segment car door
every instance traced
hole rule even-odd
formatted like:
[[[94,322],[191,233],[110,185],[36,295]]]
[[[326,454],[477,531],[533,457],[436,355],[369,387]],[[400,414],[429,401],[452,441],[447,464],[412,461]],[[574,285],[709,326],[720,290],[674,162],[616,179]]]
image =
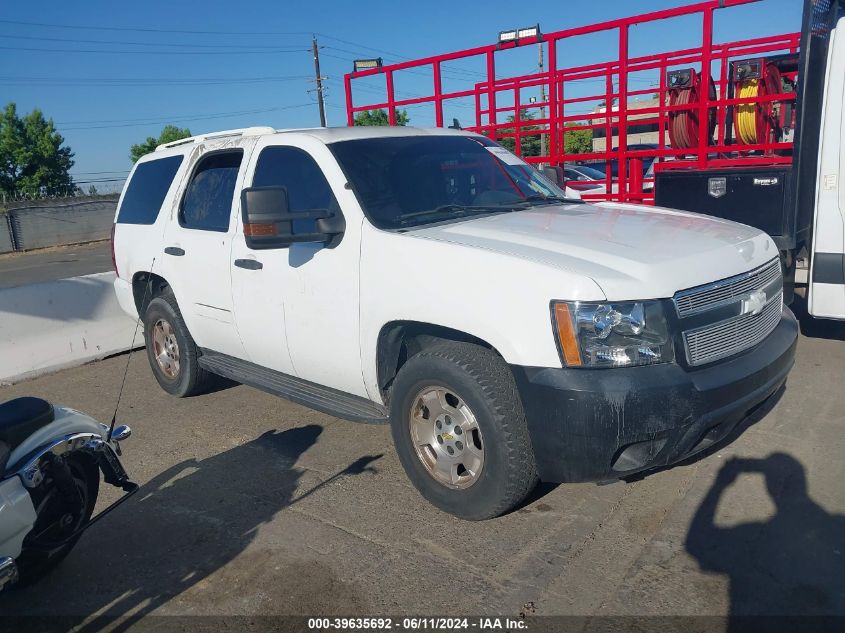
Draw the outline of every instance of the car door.
[[[236,229],[236,223],[233,219],[233,202],[240,189],[247,162],[246,150],[242,143],[240,147],[207,151],[195,164],[182,191],[175,214],[165,232],[165,245],[162,261],[163,274],[172,287],[186,324],[198,346],[238,357],[243,357],[243,347],[238,336],[234,321],[231,287],[230,256],[232,237]]]
[[[359,264],[360,216],[346,216],[346,233],[329,243],[295,243],[287,247],[254,251],[247,246],[240,227],[233,242],[232,273],[235,314],[238,330],[249,359],[256,364],[350,393],[366,397],[361,368],[359,341]],[[358,207],[353,193],[344,187],[346,179],[330,152],[324,144],[306,135],[285,134],[261,139],[254,150],[250,171],[253,175],[245,186],[282,186],[286,188],[291,213],[327,209],[339,214],[343,208]],[[294,233],[315,232],[314,220],[294,221]]]

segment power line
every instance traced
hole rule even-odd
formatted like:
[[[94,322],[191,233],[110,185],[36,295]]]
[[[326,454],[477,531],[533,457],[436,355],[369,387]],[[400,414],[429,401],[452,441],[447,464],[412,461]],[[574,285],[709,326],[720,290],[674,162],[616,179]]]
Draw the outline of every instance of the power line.
[[[169,120],[175,117],[161,116],[152,117],[150,116],[146,117],[123,119],[108,119],[80,121],[64,121],[60,123],[56,123],[56,125],[74,125],[95,124],[116,123],[120,124],[127,123],[151,121],[164,120]],[[235,115],[261,113],[278,109],[277,108],[268,108],[247,110],[231,112],[215,113],[208,113],[208,116],[231,115]],[[189,115],[180,115],[183,117],[191,117],[202,116],[198,114],[193,114]]]
[[[126,180],[126,176],[122,178],[96,179],[82,180],[74,180],[74,184],[78,185],[85,184],[105,183],[110,182],[122,182]]]
[[[414,58],[402,55],[382,49],[370,47],[362,44],[338,38],[324,34],[319,34],[328,39],[340,42],[357,48],[381,53],[407,61],[412,61]],[[452,65],[441,64],[441,71],[446,70],[451,72],[483,77],[486,78],[486,73],[482,72],[459,68]],[[357,54],[356,52],[340,49],[336,49],[353,54]]]
[[[82,49],[46,48],[28,47],[20,47],[0,46],[3,50],[68,53],[122,54],[179,55],[224,55],[247,54],[269,54],[303,52],[309,52],[308,48],[261,50],[242,50],[220,51],[165,51],[143,50],[104,50]]]
[[[77,172],[70,175],[74,176],[87,176],[107,174],[128,174],[130,170],[114,170],[110,171],[106,171],[84,172]]]
[[[115,78],[98,78],[30,77],[0,76],[0,85],[31,85],[54,86],[97,85],[103,87],[112,87],[166,85],[173,86],[184,85],[189,86],[204,85],[250,84],[295,81],[301,81],[310,77],[307,75],[293,75],[289,76],[244,77],[232,78],[133,78],[129,77]]]
[[[302,31],[280,32],[231,31],[171,29],[135,27],[103,26],[79,25],[0,19],[0,23],[30,26],[84,30],[119,31],[188,34],[219,35],[258,35],[277,36],[300,35],[308,35],[312,33]]]
[[[292,36],[309,35],[309,32],[301,31],[234,31],[212,30],[169,29],[145,27],[91,26],[4,19],[0,19],[0,23],[27,26],[81,30],[156,33],[246,36]],[[365,45],[348,40],[336,37],[320,32],[315,35],[361,49],[386,54],[399,59],[408,60],[413,58],[390,51]],[[450,72],[479,77],[486,77],[484,73],[452,67],[444,64],[441,68]],[[48,49],[60,52],[89,52],[87,51],[65,51],[57,49]],[[356,52],[343,51],[356,55]],[[24,50],[41,50],[39,49],[20,49]]]
[[[206,120],[265,113],[308,106],[309,104],[296,104],[296,105],[229,112],[174,116],[157,118],[95,121],[75,122],[71,125],[85,125],[85,127],[64,127],[65,124],[55,124],[67,130],[96,129],[118,127],[131,127],[162,123],[170,123],[201,120]]]
[[[441,64],[441,74],[452,79],[469,81],[473,78],[486,78],[486,73],[459,68],[445,64]],[[349,54],[355,56],[359,54],[358,52],[333,46],[326,46],[325,48]],[[429,76],[428,73],[410,69],[404,69],[398,72],[427,76]],[[406,60],[411,61],[411,58],[402,58]],[[463,76],[454,76],[456,75],[465,75]]]
[[[397,107],[404,108],[418,106],[433,105],[433,95],[428,96],[410,93],[404,91],[394,89],[394,95],[406,99],[427,98],[432,100],[424,103],[402,105]],[[355,92],[361,91],[367,93],[387,98],[386,91],[372,86],[361,85],[353,88]],[[459,98],[446,98],[444,101],[444,106],[463,108],[474,108],[474,106],[456,100]],[[336,81],[340,82],[340,80],[329,80]]]
[[[175,123],[204,120],[208,120],[265,113],[312,106],[308,103],[285,106],[233,112],[175,116],[144,120],[134,119],[119,121],[89,121],[90,125],[83,125],[81,121],[77,126],[65,127],[65,124],[57,123],[56,127],[61,127],[61,131],[99,129],[114,128],[135,127],[165,123]]]
[[[120,40],[93,40],[73,38],[61,38],[0,34],[0,38],[35,41],[62,42],[91,44],[153,46],[162,46],[186,48],[196,48],[215,49],[219,50],[226,49],[269,49],[292,48],[300,49],[305,45],[289,45],[281,46],[277,45],[235,44],[204,44],[182,43],[154,42],[143,42]]]
[[[399,54],[382,49],[371,47],[347,40],[339,38],[323,33],[318,33],[321,37],[356,47],[361,49],[368,50],[393,56],[394,57],[405,59],[411,59]]]

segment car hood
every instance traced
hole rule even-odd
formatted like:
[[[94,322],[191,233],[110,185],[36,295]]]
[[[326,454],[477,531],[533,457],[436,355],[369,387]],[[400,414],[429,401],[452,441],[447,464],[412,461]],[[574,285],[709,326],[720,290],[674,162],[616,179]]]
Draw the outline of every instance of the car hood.
[[[601,203],[545,206],[410,230],[406,235],[483,249],[521,258],[588,277],[597,283],[609,300],[627,300],[671,297],[675,292],[745,272],[765,263],[779,255],[773,241],[764,233],[752,227],[695,213],[638,205]]]

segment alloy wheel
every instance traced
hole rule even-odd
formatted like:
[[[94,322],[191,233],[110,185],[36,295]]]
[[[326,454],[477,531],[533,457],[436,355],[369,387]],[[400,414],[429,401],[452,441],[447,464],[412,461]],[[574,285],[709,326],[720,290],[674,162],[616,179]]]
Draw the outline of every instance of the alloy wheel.
[[[153,353],[160,370],[167,378],[174,379],[178,377],[180,369],[180,356],[178,343],[173,329],[169,322],[164,319],[158,319],[153,326],[152,331],[152,337]]]
[[[429,474],[442,485],[454,489],[464,489],[470,487],[478,480],[484,465],[484,450],[481,433],[476,417],[465,401],[451,389],[441,386],[429,386],[419,392],[412,401],[409,419],[410,434],[417,456]]]

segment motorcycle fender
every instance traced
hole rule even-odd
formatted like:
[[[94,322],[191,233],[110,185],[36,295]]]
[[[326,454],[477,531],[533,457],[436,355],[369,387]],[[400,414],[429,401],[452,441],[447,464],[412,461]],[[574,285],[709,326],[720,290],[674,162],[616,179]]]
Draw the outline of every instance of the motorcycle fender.
[[[14,469],[22,459],[39,448],[66,436],[78,433],[92,433],[105,439],[107,431],[101,424],[89,416],[69,408],[55,407],[55,418],[53,422],[40,428],[14,449],[9,458],[7,469]]]
[[[21,552],[23,540],[33,527],[36,519],[36,512],[29,494],[22,483],[20,477],[13,476],[0,482],[0,559],[7,557],[17,558]]]

